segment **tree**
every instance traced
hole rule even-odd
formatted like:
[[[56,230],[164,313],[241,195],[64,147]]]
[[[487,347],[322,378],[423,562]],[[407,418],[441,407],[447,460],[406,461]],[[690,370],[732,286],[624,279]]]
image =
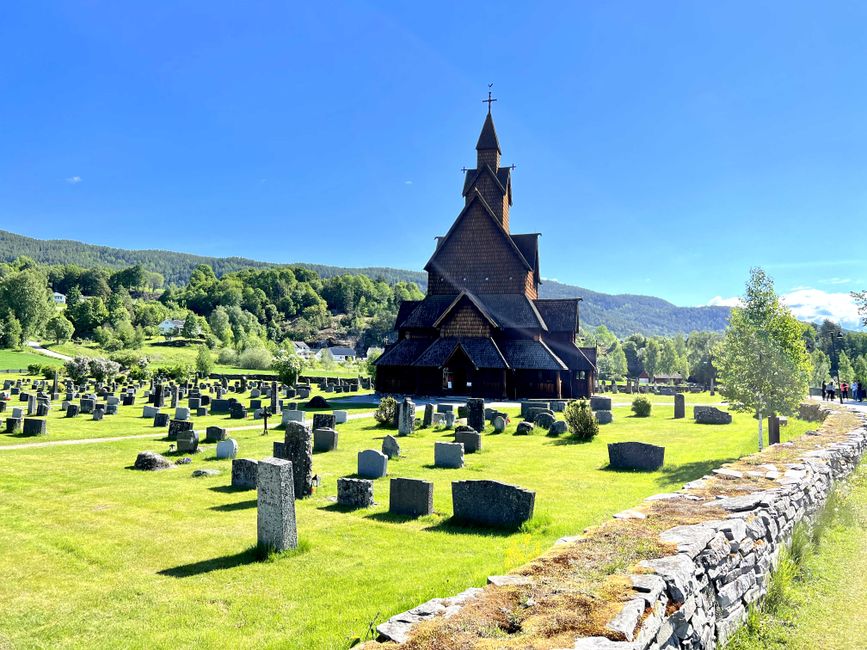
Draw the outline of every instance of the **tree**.
[[[214,365],[210,350],[204,345],[200,345],[197,350],[196,365],[196,370],[204,377],[209,376],[213,370]]]
[[[4,348],[17,349],[21,347],[24,341],[23,336],[23,331],[20,322],[12,313],[8,313],[3,320],[1,329],[3,334],[0,337],[0,347]]]
[[[642,358],[645,371],[647,372],[651,379],[661,370],[660,366],[662,350],[659,342],[655,339],[648,339],[643,352]]]
[[[324,347],[319,353],[319,357],[321,365],[323,369],[332,369],[336,364],[334,357],[330,350]]]
[[[232,330],[228,314],[224,307],[219,306],[214,309],[209,318],[209,323],[211,330],[224,346],[230,345],[232,337]]]
[[[845,350],[840,352],[838,364],[838,376],[841,381],[850,383],[854,378],[854,368]]]
[[[851,295],[855,301],[862,320],[862,325],[867,326],[867,290],[862,291],[851,292]]]
[[[854,366],[856,380],[857,378],[859,382],[867,381],[867,355],[860,355],[855,361]]]
[[[827,355],[821,349],[815,349],[811,354],[811,361],[813,370],[811,374],[811,386],[816,387],[820,387],[823,382],[827,382],[830,376],[830,361]]]
[[[192,339],[198,336],[201,332],[198,321],[198,318],[193,314],[189,314],[185,320],[181,332],[181,336],[188,339]]]
[[[383,353],[385,351],[381,348],[376,347],[372,348],[368,348],[367,355],[365,362],[368,375],[372,380],[376,380],[376,368],[377,370],[376,362]]]
[[[27,268],[5,278],[0,285],[0,311],[11,312],[19,322],[22,330],[22,337],[27,340],[42,333],[45,324],[53,313],[55,309],[48,286],[46,274],[35,268]]]
[[[58,344],[66,342],[71,338],[74,331],[74,326],[65,316],[58,314],[49,320],[46,326],[46,333]]]
[[[293,386],[296,382],[303,368],[303,361],[298,355],[284,350],[280,350],[272,363],[272,368],[277,374],[279,380],[284,384],[288,386]]]
[[[733,309],[724,337],[717,349],[715,359],[722,385],[720,392],[727,399],[734,410],[755,413],[758,420],[759,449],[763,447],[762,418],[767,414],[789,415],[796,409],[807,391],[811,366],[803,336],[803,326],[780,301],[774,289],[772,280],[759,268],[753,268],[741,306]]]

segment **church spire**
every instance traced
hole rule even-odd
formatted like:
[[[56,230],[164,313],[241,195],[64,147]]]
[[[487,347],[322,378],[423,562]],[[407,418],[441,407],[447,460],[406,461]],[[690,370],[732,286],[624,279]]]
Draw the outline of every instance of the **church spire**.
[[[477,167],[481,170],[484,166],[488,166],[495,171],[499,168],[501,152],[498,139],[494,125],[491,110],[492,102],[498,101],[490,95],[492,91],[488,90],[488,99],[482,101],[488,104],[488,111],[476,146],[477,154]]]

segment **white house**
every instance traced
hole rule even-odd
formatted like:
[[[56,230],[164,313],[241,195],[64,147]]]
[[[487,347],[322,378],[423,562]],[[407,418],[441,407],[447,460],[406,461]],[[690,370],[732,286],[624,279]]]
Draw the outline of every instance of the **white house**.
[[[320,359],[324,350],[328,350],[331,354],[335,361],[340,362],[350,361],[355,359],[357,355],[354,349],[344,346],[332,346],[327,348],[324,348],[317,353],[317,355]]]
[[[53,294],[53,299],[54,303],[59,304],[66,304],[67,300],[66,295],[55,291]]]
[[[308,359],[315,355],[307,343],[298,341],[291,341],[295,354],[304,359]]]
[[[157,326],[162,336],[174,336],[179,334],[183,328],[186,320],[178,319],[166,319]]]

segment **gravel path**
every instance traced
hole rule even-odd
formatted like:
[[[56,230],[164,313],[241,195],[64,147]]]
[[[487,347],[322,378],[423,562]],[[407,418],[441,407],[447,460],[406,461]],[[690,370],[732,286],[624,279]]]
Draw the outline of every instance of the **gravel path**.
[[[64,361],[68,361],[72,360],[72,357],[44,348],[37,341],[29,341],[25,344],[34,351],[39,354]]]

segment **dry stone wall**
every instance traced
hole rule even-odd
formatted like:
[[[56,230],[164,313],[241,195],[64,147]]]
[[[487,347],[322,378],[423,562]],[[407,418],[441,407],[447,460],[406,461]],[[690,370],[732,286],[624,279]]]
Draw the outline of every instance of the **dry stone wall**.
[[[679,493],[654,496],[650,499],[680,499],[709,506],[708,512],[726,512],[721,518],[671,528],[660,533],[660,540],[672,553],[660,558],[641,561],[629,577],[632,589],[600,635],[577,638],[569,648],[576,650],[643,650],[722,647],[746,619],[749,606],[764,597],[782,549],[790,543],[794,527],[800,522],[810,522],[820,513],[836,482],[851,475],[867,449],[867,430],[862,426],[791,456],[782,462],[746,465],[752,469],[721,468],[707,476],[686,485]],[[445,607],[446,601],[436,600],[396,617],[379,627],[380,641],[406,642],[416,624],[442,613],[448,618],[456,613],[457,606]],[[483,590],[470,590],[457,599],[460,604],[480,595]],[[707,489],[730,480],[731,490]],[[745,490],[743,486],[765,484],[768,488]],[[826,413],[813,409],[818,420]],[[791,442],[780,447],[798,450]]]

